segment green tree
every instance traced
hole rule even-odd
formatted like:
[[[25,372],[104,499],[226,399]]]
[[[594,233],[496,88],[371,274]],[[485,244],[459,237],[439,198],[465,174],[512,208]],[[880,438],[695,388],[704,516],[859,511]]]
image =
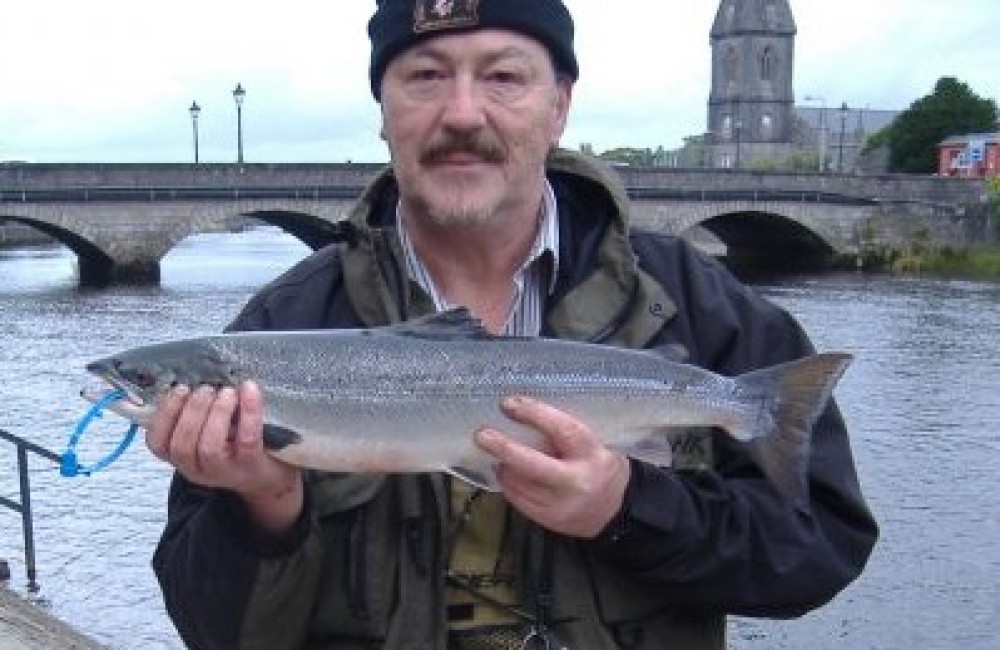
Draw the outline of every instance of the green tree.
[[[874,132],[866,137],[862,149],[862,154],[867,154],[872,153],[883,147],[889,147],[891,144],[892,130],[892,124],[891,124]]]
[[[654,155],[652,150],[647,148],[619,147],[604,152],[599,155],[600,158],[606,161],[614,163],[623,163],[635,166],[644,166],[651,165],[653,161]]]
[[[892,123],[889,134],[890,150],[890,170],[911,173],[934,173],[937,169],[937,144],[949,136],[988,131],[997,127],[997,105],[994,100],[980,97],[966,84],[953,77],[943,77],[936,83],[933,93],[917,100]]]

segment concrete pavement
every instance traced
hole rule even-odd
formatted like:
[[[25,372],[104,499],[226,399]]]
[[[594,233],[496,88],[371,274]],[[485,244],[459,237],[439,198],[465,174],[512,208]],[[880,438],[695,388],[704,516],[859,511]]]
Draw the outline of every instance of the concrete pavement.
[[[0,650],[107,650],[107,648],[77,631],[65,623],[56,618],[42,607],[27,600],[0,583]]]

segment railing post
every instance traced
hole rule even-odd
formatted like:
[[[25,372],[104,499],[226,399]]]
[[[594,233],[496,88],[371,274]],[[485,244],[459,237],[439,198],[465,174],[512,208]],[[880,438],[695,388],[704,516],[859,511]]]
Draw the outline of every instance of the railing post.
[[[32,593],[39,591],[35,558],[35,548],[33,532],[33,518],[31,502],[29,470],[28,465],[28,451],[32,452],[57,464],[61,463],[61,456],[49,450],[15,436],[4,430],[0,429],[0,440],[5,440],[15,445],[17,450],[17,456],[19,483],[19,501],[15,502],[0,495],[0,506],[5,506],[21,514],[24,540],[24,551],[26,572],[28,581],[28,590]]]
[[[33,522],[31,505],[30,484],[28,470],[27,448],[19,444],[17,448],[22,525],[24,538],[26,571],[28,580],[28,591],[35,594],[39,589],[36,579],[37,578],[35,558],[35,550],[33,534]]]

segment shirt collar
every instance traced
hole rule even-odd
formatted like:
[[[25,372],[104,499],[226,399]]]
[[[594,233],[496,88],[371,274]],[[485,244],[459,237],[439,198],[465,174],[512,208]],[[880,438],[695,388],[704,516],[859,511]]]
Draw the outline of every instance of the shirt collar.
[[[552,266],[548,281],[548,294],[553,293],[558,275],[559,253],[559,238],[558,207],[554,191],[549,181],[545,178],[538,233],[527,258],[517,273],[523,273],[529,266],[537,261],[546,253],[551,254]],[[414,280],[432,296],[436,297],[438,293],[422,261],[419,257],[403,224],[400,202],[397,202],[395,218],[397,230],[403,250],[409,278]]]

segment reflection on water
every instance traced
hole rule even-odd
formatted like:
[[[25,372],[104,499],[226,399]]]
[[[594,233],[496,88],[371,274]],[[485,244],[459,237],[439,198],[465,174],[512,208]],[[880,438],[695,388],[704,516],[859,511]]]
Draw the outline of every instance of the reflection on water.
[[[801,319],[819,348],[853,351],[857,358],[836,391],[851,431],[863,484],[883,527],[883,537],[864,576],[829,605],[799,620],[775,622],[738,619],[731,624],[732,647],[740,650],[786,649],[897,648],[994,650],[998,645],[995,624],[1000,612],[995,579],[1000,575],[1000,509],[996,498],[1000,468],[1000,307],[1000,286],[982,283],[850,277],[786,281],[759,288]],[[0,251],[0,323],[1,427],[58,451],[87,404],[75,397],[85,378],[85,361],[126,345],[219,331],[255,289],[307,252],[291,238],[263,229],[239,235],[206,235],[187,239],[164,260],[161,287],[80,291],[75,287],[74,258],[63,249]],[[89,478],[61,479],[55,468],[33,460],[32,478],[41,593],[56,614],[121,650],[182,649],[166,618],[148,562],[163,522],[168,471],[138,444],[108,471]],[[18,517],[0,509],[0,556],[11,561],[14,588],[25,589]],[[99,456],[115,443],[124,426],[109,418],[84,445],[82,462]],[[17,495],[14,450],[0,447],[0,495]]]

